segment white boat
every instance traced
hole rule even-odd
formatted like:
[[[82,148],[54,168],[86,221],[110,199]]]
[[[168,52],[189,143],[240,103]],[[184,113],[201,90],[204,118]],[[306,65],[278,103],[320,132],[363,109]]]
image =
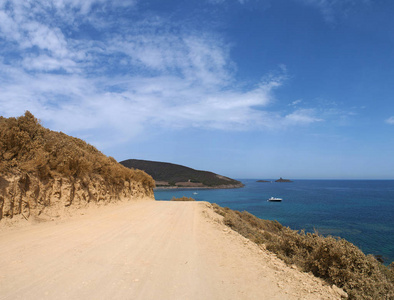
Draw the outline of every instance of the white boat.
[[[193,195],[197,195],[198,193],[197,192],[193,192]]]
[[[281,198],[271,197],[266,201],[275,202],[280,202],[284,199]]]

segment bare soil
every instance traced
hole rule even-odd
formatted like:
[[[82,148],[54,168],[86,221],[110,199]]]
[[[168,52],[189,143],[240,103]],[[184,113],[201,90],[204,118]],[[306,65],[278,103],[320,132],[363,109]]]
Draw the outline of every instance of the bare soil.
[[[0,227],[0,299],[315,299],[341,299],[337,289],[325,286],[321,280],[286,265],[272,254],[244,238],[221,223],[221,216],[214,213],[209,203],[195,202],[135,201],[85,211],[70,219],[37,223],[24,227]]]

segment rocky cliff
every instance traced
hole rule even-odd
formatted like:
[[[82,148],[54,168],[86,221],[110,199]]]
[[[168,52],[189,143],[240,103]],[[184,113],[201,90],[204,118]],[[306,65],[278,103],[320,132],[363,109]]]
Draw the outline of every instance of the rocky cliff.
[[[0,220],[20,215],[27,220],[32,216],[56,216],[61,215],[72,209],[85,207],[89,204],[96,204],[127,200],[147,198],[154,199],[153,191],[154,181],[151,176],[139,170],[130,170],[117,163],[113,158],[105,156],[94,147],[79,139],[68,136],[62,133],[52,131],[41,126],[36,118],[31,113],[27,112],[24,116],[17,118],[0,118]]]

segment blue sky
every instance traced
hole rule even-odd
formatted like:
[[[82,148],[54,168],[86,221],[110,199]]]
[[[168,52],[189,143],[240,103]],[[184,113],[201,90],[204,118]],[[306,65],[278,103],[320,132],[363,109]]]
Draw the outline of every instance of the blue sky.
[[[296,178],[394,179],[394,154],[394,2],[387,0],[258,0],[141,1],[137,0],[56,0],[50,1],[20,0],[4,1],[0,1],[0,114],[6,117],[19,116],[29,109],[46,127],[84,139],[106,154],[121,160],[132,158],[172,162],[237,178]]]

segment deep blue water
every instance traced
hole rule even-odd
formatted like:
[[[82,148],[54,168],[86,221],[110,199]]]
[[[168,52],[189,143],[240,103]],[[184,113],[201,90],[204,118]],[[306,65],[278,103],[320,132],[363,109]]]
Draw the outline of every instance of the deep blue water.
[[[185,196],[194,198],[199,201],[206,201],[241,211],[245,210],[263,219],[276,220],[284,225],[297,230],[304,229],[311,232],[315,229],[321,234],[337,236],[344,238],[358,246],[367,254],[382,255],[386,264],[394,261],[394,180],[297,180],[291,183],[258,183],[254,180],[240,180],[245,184],[245,188],[237,189],[211,190],[155,190],[155,199],[160,200],[170,200],[173,196],[178,197]],[[265,201],[271,196],[283,198],[282,202],[269,202]]]

